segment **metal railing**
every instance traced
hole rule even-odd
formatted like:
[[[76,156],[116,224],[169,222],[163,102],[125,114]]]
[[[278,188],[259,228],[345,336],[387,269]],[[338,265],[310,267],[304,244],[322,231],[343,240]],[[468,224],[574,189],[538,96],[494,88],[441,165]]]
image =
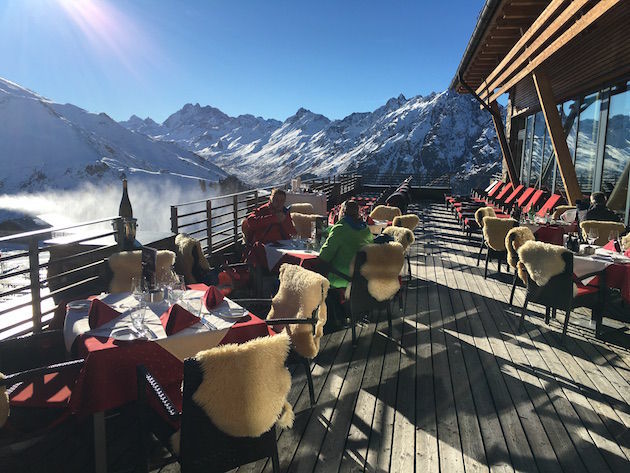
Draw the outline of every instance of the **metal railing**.
[[[244,218],[257,207],[267,201],[271,187],[266,187],[220,196],[212,197],[208,199],[175,204],[171,206],[171,231],[176,234],[185,233],[199,240],[206,255],[210,256],[238,246],[241,240],[241,225]],[[301,182],[309,191],[325,193],[329,208],[360,190],[362,183],[361,176],[353,174],[344,174],[336,176],[309,179]],[[276,187],[287,189],[290,185],[287,183]]]
[[[432,188],[444,188],[446,189],[451,187],[452,175],[447,173],[438,175],[403,173],[385,173],[381,174],[374,174],[363,176],[363,185],[380,186],[399,186],[407,177],[412,177],[411,184],[412,187]]]
[[[122,235],[116,234],[123,229],[119,223],[120,217],[111,217],[64,227],[57,227],[7,236],[0,238],[0,339],[21,335],[31,332],[38,332],[47,326],[52,318],[58,302],[73,295],[89,293],[88,289],[97,288],[102,282],[104,258],[119,248],[115,240],[122,241]]]

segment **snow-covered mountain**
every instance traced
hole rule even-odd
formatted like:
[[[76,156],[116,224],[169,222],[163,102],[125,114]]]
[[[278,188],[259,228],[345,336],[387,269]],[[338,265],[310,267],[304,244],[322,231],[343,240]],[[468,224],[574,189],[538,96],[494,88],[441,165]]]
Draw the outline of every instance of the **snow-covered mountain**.
[[[122,126],[105,114],[93,114],[71,104],[58,104],[7,80],[0,78],[0,161],[2,165],[0,176],[0,194],[28,191],[39,191],[46,188],[71,189],[87,182],[117,181],[124,175],[133,180],[188,183],[192,180],[215,182],[228,176],[225,172],[202,157],[173,143],[156,140],[144,134],[133,132]]]
[[[490,115],[481,109],[472,97],[448,91],[406,99],[402,94],[372,112],[352,114],[340,120],[332,120],[302,108],[283,122],[245,115],[233,118],[212,107],[187,104],[160,125],[149,118],[143,120],[134,116],[121,124],[139,133],[144,133],[156,139],[174,142],[204,157],[245,181],[259,184],[285,181],[296,175],[311,174],[321,176],[355,170],[365,174],[398,172],[431,175],[456,174],[456,179],[469,185],[475,185],[500,169],[500,153]]]

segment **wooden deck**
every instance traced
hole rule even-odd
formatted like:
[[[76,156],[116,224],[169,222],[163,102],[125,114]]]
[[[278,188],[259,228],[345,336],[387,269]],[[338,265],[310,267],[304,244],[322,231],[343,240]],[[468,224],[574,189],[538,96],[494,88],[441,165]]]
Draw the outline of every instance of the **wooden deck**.
[[[290,397],[296,416],[294,428],[280,433],[278,441],[282,470],[293,472],[382,471],[405,472],[513,471],[570,472],[630,472],[630,336],[625,327],[612,331],[609,343],[594,339],[594,327],[586,314],[573,314],[564,347],[560,342],[562,314],[547,327],[541,318],[545,311],[534,305],[522,334],[517,331],[517,312],[508,309],[511,276],[490,276],[484,281],[482,268],[476,267],[477,243],[471,244],[464,238],[451,214],[439,203],[414,207],[421,219],[412,253],[415,290],[409,290],[406,311],[395,319],[390,337],[384,313],[378,322],[360,325],[358,346],[353,350],[349,329],[326,336],[312,370],[318,404],[311,410],[303,373],[296,369]],[[261,462],[240,468],[239,472],[271,472],[271,463]],[[515,301],[519,309],[523,302],[523,290],[518,288]],[[173,464],[162,471],[179,471]]]

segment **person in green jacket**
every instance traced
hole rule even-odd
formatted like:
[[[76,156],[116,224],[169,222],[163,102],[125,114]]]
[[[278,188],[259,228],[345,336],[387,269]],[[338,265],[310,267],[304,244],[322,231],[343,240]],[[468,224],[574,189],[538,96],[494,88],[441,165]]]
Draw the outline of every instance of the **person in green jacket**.
[[[352,260],[361,247],[373,242],[373,237],[366,223],[360,219],[359,206],[355,200],[347,200],[342,207],[340,221],[331,228],[328,236],[320,251],[319,258],[329,265],[333,272],[329,272],[328,277],[332,288],[346,288],[349,281],[334,273],[340,273],[349,277]]]

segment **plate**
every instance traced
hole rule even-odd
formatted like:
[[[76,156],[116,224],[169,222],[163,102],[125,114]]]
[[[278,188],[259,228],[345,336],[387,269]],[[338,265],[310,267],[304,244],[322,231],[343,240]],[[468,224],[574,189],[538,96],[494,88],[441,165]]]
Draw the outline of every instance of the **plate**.
[[[76,300],[67,303],[66,306],[68,310],[85,310],[90,308],[92,300]]]
[[[245,317],[249,315],[248,311],[238,308],[240,309],[236,309],[230,310],[230,313],[223,312],[211,313],[214,315],[225,320],[238,320]]]

